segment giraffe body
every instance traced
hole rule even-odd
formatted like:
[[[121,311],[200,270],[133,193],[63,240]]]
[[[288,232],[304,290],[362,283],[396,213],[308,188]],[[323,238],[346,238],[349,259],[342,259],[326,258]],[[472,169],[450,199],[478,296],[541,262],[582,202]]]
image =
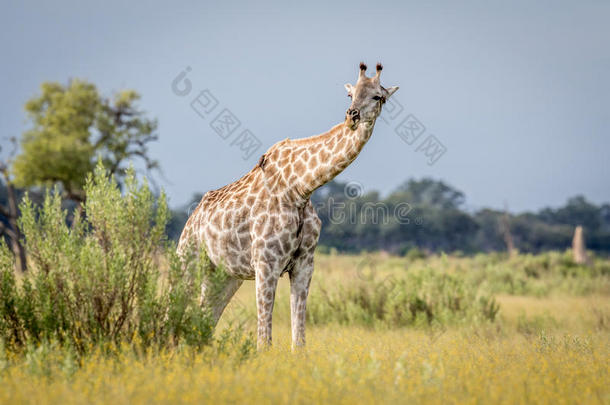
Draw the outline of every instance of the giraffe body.
[[[271,342],[272,314],[278,278],[289,273],[291,286],[292,346],[302,345],[305,341],[305,310],[313,269],[313,256],[320,232],[321,223],[310,200],[313,191],[329,181],[347,167],[357,156],[370,137],[382,104],[397,88],[385,89],[379,85],[380,64],[376,78],[367,78],[361,64],[361,74],[356,86],[345,85],[353,101],[345,121],[323,134],[308,138],[294,140],[286,139],[273,145],[250,172],[237,181],[219,189],[206,193],[186,224],[177,248],[181,252],[187,244],[204,245],[214,267],[222,264],[229,276],[219,296],[212,298],[206,291],[208,286],[202,284],[201,303],[209,308],[216,322],[231,298],[245,280],[255,280],[258,322],[258,346],[264,346]],[[369,101],[371,92],[381,94],[375,102]]]
[[[244,280],[255,280],[255,271],[253,267],[253,253],[263,249],[262,254],[270,261],[272,253],[274,261],[285,270],[304,239],[306,246],[316,243],[312,239],[316,234],[302,232],[303,228],[315,228],[319,234],[319,221],[310,201],[290,201],[288,196],[280,190],[269,187],[269,181],[278,176],[275,172],[270,173],[274,163],[267,161],[263,169],[259,164],[239,180],[222,188],[206,193],[187,223],[180,241],[182,244],[194,237],[198,243],[204,243],[213,263],[222,263],[230,276]],[[276,156],[272,155],[269,160]]]

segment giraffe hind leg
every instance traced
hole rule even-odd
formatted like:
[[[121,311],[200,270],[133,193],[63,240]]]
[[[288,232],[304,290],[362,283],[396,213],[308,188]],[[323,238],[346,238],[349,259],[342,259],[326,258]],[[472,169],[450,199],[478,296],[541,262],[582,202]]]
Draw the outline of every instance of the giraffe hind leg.
[[[313,274],[314,266],[313,261],[314,257],[312,249],[301,254],[295,261],[295,266],[290,273],[290,284],[291,292],[290,296],[291,316],[292,346],[294,348],[305,345],[305,331],[306,305],[311,279]]]
[[[291,307],[291,318],[292,344],[293,348],[305,345],[305,333],[306,305],[313,273],[314,269],[314,253],[319,237],[321,223],[314,210],[310,202],[306,208],[303,226],[303,238],[297,255],[293,260],[293,266],[289,272],[290,276],[291,295],[290,299]]]
[[[201,290],[200,305],[205,309],[209,311],[212,318],[213,325],[216,326],[224,310],[231,299],[242,284],[243,280],[228,276],[225,279],[212,281],[208,279],[203,282],[201,286]]]

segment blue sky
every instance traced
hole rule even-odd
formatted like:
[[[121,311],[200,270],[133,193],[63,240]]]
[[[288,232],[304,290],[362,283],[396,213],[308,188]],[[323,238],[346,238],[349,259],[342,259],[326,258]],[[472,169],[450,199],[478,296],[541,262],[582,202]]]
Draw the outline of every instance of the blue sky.
[[[366,190],[388,192],[409,177],[433,176],[444,180],[465,192],[470,208],[486,206],[522,211],[563,204],[570,195],[583,194],[594,202],[610,201],[610,1],[474,2],[276,2],[156,2],[10,1],[2,3],[0,15],[0,44],[1,66],[0,136],[20,135],[27,126],[22,104],[37,93],[40,83],[48,80],[66,82],[70,77],[93,81],[105,95],[124,88],[135,88],[142,96],[141,106],[159,121],[160,140],[150,150],[160,160],[166,180],[160,181],[174,207],[186,203],[192,194],[217,188],[238,178],[256,163],[260,155],[276,141],[321,133],[342,120],[349,102],[342,84],[356,81],[358,61],[383,62],[382,84],[401,86],[394,97],[405,110],[389,125],[379,121],[370,143],[338,180],[360,182]],[[215,116],[200,117],[191,108],[189,102],[205,88],[219,101],[214,114],[227,107],[242,124],[226,141],[209,126]],[[419,141],[409,146],[395,132],[396,125],[410,113],[427,128]],[[246,160],[232,138],[246,128],[260,140],[262,147]],[[428,135],[434,135],[447,150],[433,166],[417,147]],[[182,98],[172,92],[171,82],[187,65],[193,92]]]

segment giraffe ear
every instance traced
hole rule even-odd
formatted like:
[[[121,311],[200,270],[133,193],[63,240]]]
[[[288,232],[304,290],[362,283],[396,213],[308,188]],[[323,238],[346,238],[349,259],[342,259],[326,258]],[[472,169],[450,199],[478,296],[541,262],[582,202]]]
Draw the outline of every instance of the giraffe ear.
[[[353,87],[350,83],[346,83],[344,86],[348,93],[348,95],[352,95]]]
[[[384,89],[386,91],[387,95],[386,94],[386,99],[388,98],[396,92],[399,88],[398,86],[395,86]]]

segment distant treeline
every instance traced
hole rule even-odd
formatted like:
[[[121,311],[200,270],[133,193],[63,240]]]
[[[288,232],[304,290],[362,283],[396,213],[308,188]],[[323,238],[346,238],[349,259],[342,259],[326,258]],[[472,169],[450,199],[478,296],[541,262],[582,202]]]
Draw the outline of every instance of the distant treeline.
[[[473,212],[466,211],[464,207],[465,197],[463,193],[441,181],[426,178],[419,180],[410,179],[383,199],[378,192],[361,193],[361,189],[357,183],[331,182],[313,193],[312,200],[323,223],[319,245],[321,249],[335,249],[345,252],[359,252],[365,250],[384,250],[401,255],[414,248],[434,252],[454,252],[505,251],[507,246],[506,238],[509,234],[515,248],[522,252],[537,252],[549,250],[563,250],[570,247],[575,227],[583,225],[587,249],[604,254],[610,254],[610,204],[595,205],[582,196],[571,197],[562,207],[517,214],[507,213],[501,210],[483,209]],[[181,208],[172,211],[172,218],[167,228],[168,237],[178,239],[189,215],[201,198],[200,194],[194,196],[192,202]],[[6,188],[0,182],[0,204],[6,205]],[[6,217],[0,215],[0,226],[7,225]],[[74,204],[66,200],[65,206],[70,212]],[[31,196],[35,202],[40,199],[40,193],[35,193]],[[19,199],[23,194],[22,190],[17,190]]]
[[[556,209],[546,208],[534,213],[511,214],[500,210],[482,209],[471,213],[464,209],[465,196],[462,192],[441,181],[425,178],[420,180],[409,179],[384,199],[378,192],[361,193],[361,187],[356,183],[331,182],[315,192],[311,198],[323,223],[319,245],[323,249],[333,248],[346,252],[359,252],[363,250],[384,250],[402,255],[413,248],[436,252],[442,251],[472,253],[480,251],[502,251],[507,249],[507,236],[511,239],[515,248],[522,252],[536,252],[548,250],[563,250],[570,247],[575,226],[583,225],[587,248],[602,253],[610,253],[610,204],[596,205],[589,202],[582,196],[571,197],[564,206]],[[189,213],[190,204],[183,209],[175,211],[168,229],[169,237],[178,239]],[[192,202],[198,202],[201,196],[197,195]]]

